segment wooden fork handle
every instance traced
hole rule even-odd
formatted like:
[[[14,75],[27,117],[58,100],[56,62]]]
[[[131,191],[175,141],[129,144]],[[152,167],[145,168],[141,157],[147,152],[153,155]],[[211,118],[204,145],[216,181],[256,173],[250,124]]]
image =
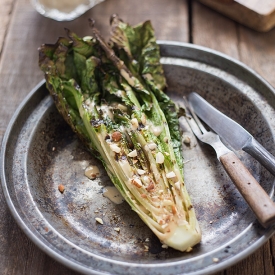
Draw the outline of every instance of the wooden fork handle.
[[[265,228],[269,226],[275,222],[275,204],[261,186],[244,165],[236,155],[232,152],[220,156],[220,160],[231,179],[250,207],[254,212],[258,220]]]

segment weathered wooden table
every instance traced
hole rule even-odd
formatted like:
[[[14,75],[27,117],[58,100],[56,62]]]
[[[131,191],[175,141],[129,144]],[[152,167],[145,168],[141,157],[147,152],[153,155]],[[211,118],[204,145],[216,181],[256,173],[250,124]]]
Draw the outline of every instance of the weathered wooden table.
[[[156,31],[157,38],[163,40],[173,40],[201,45],[220,51],[245,63],[256,71],[275,87],[275,29],[265,33],[259,33],[242,26],[225,17],[194,1],[180,0],[107,0],[94,8],[73,22],[57,22],[43,17],[35,11],[28,0],[1,0],[0,15],[1,20],[0,27],[0,100],[1,104],[0,113],[0,139],[2,139],[8,123],[18,105],[28,93],[43,77],[37,65],[38,59],[37,48],[43,43],[53,43],[58,36],[64,35],[64,26],[82,35],[89,34],[88,18],[94,18],[103,35],[107,35],[109,15],[117,12],[125,21],[134,24],[150,18]],[[1,191],[0,198],[1,203],[0,212],[0,274],[29,274],[77,274],[52,259],[36,247],[19,228],[10,214]],[[275,238],[274,237],[253,254],[244,260],[218,274],[251,275],[274,274]]]

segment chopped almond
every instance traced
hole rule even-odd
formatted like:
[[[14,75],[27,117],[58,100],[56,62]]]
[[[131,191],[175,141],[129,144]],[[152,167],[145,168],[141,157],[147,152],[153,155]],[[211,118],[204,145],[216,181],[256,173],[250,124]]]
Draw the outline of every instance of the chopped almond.
[[[162,153],[160,152],[159,151],[156,155],[156,163],[162,164],[164,161],[164,157]]]
[[[136,187],[141,188],[142,187],[142,183],[140,179],[138,178],[134,178],[133,177],[132,182]]]
[[[95,219],[98,223],[103,224],[103,220],[100,218],[96,217]]]
[[[60,184],[58,187],[58,190],[61,192],[59,193],[63,193],[65,189],[64,185]]]
[[[146,189],[148,191],[152,191],[155,187],[154,183],[151,182]]]
[[[130,157],[136,157],[137,156],[137,152],[136,149],[132,151],[127,155]]]
[[[115,144],[111,144],[110,146],[111,150],[115,152],[116,153],[120,153],[121,150],[120,147],[119,147]]]
[[[120,141],[122,137],[122,134],[120,132],[116,131],[117,132],[113,132],[112,135],[112,140],[114,140],[116,142]]]

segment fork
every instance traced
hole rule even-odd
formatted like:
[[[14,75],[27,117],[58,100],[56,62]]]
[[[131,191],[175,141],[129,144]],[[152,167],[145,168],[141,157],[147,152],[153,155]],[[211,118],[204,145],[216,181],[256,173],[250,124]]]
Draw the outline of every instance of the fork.
[[[195,136],[201,141],[212,146],[216,150],[217,157],[222,164],[225,170],[247,203],[253,211],[261,225],[266,228],[275,223],[275,204],[269,196],[233,151],[229,150],[222,142],[217,134],[210,130],[207,131],[193,110],[191,104],[184,97],[185,116],[186,120]]]

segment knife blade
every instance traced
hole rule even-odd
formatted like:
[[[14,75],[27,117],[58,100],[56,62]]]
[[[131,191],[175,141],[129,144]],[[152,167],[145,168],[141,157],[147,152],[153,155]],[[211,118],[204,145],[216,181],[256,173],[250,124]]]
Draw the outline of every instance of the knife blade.
[[[275,176],[275,157],[271,154],[258,142],[254,138],[251,134],[235,121],[225,115],[214,107],[199,95],[194,92],[188,96],[188,100],[191,104],[196,114],[212,129],[223,139],[235,150],[242,150],[248,153],[257,160],[270,172]]]

